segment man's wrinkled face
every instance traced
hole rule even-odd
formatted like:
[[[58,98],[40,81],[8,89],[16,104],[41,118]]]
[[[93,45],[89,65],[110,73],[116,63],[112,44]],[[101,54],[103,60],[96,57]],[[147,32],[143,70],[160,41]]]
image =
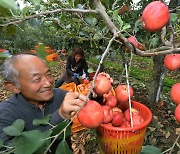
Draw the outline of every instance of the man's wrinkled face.
[[[30,102],[34,104],[40,104],[41,102],[50,100],[53,96],[52,86],[54,81],[54,79],[48,67],[42,60],[37,57],[33,56],[28,57],[26,56],[23,60],[19,60],[15,65],[20,74],[19,79],[20,87],[19,89],[23,96]]]

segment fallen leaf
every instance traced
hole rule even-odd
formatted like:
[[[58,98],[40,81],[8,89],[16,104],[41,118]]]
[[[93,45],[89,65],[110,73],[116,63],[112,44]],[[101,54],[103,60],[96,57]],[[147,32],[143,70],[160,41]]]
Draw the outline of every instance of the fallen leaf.
[[[155,131],[156,129],[157,128],[149,127],[147,128],[150,129],[151,132]]]
[[[176,134],[180,134],[180,128],[176,128]]]
[[[165,136],[166,139],[170,137],[170,132],[167,132]]]
[[[159,107],[161,107],[165,104],[164,103],[163,101],[159,101],[158,104]]]

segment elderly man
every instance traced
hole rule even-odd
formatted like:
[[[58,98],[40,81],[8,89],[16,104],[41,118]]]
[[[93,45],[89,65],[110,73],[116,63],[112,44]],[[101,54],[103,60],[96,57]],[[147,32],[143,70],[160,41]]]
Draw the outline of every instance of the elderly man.
[[[11,125],[15,120],[20,119],[24,120],[25,124],[25,131],[37,129],[41,131],[46,131],[52,127],[49,125],[42,125],[38,126],[33,125],[33,119],[41,119],[47,115],[52,114],[50,121],[51,125],[56,125],[66,119],[71,117],[71,113],[79,111],[81,107],[85,104],[87,98],[85,96],[78,93],[68,92],[62,90],[58,88],[53,89],[52,87],[54,80],[50,70],[44,61],[38,57],[34,55],[24,54],[18,54],[20,55],[15,55],[5,60],[2,67],[3,69],[3,75],[5,80],[4,84],[6,88],[15,94],[12,97],[1,103],[0,104],[0,139],[4,141],[4,143],[9,143],[12,138],[4,133],[3,129],[6,127]]]

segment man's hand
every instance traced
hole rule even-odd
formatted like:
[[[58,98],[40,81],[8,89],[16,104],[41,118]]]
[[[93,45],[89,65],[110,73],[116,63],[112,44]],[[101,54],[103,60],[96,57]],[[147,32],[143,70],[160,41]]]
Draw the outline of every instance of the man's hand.
[[[84,106],[88,99],[86,96],[81,94],[77,92],[68,92],[65,97],[64,100],[59,109],[59,113],[62,118],[66,119],[71,118],[71,113],[74,112],[76,113],[77,112]]]

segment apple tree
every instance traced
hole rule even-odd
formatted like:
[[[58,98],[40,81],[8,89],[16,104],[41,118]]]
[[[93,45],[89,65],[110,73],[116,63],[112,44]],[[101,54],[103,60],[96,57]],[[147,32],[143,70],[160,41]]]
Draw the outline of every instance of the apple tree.
[[[180,22],[178,13],[179,9],[177,0],[171,0],[169,4],[169,20],[161,27],[155,30],[147,30],[147,27],[144,28],[142,22],[138,19],[142,18],[142,14],[144,9],[151,1],[142,0],[135,6],[131,0],[120,1],[118,0],[96,0],[92,1],[80,0],[73,1],[65,0],[49,0],[45,1],[41,0],[26,0],[24,9],[20,9],[17,1],[13,0],[5,1],[7,0],[2,0],[0,3],[0,32],[7,34],[14,32],[13,35],[16,35],[16,29],[19,28],[26,29],[26,26],[23,27],[22,23],[36,21],[43,23],[51,27],[55,28],[56,39],[61,39],[65,48],[69,49],[71,45],[78,42],[80,44],[84,47],[86,52],[94,52],[102,56],[98,68],[99,69],[106,55],[110,53],[119,54],[119,52],[127,52],[132,55],[134,54],[143,57],[149,57],[153,59],[153,70],[152,81],[149,90],[149,102],[154,103],[159,101],[159,96],[161,92],[163,83],[163,79],[167,69],[164,66],[164,59],[165,55],[173,53],[180,53],[179,33],[180,27],[179,21]],[[134,40],[127,39],[132,36],[136,36]],[[153,13],[154,18],[158,17],[158,13]],[[167,16],[165,16],[160,20],[166,20]],[[33,35],[36,37],[37,33]],[[136,41],[137,46],[134,45]]]
[[[62,39],[65,42],[63,46],[67,48],[72,44],[76,42],[81,43],[87,50],[87,52],[98,51],[100,55],[104,52],[109,41],[113,38],[113,44],[110,48],[110,52],[119,50],[121,45],[125,46],[130,51],[134,51],[131,53],[144,57],[152,57],[154,63],[152,81],[149,91],[149,102],[151,103],[158,102],[160,93],[162,89],[162,79],[166,69],[163,62],[164,57],[166,54],[179,52],[178,33],[178,25],[179,21],[177,12],[179,8],[174,8],[178,2],[174,0],[170,2],[170,8],[171,17],[168,23],[162,29],[155,32],[150,32],[144,29],[139,21],[144,8],[150,1],[140,1],[137,7],[133,5],[132,1],[128,0],[123,2],[117,1],[88,1],[49,1],[45,2],[41,0],[30,0],[25,2],[26,6],[22,10],[18,9],[14,1],[2,1],[1,5],[2,9],[1,13],[3,17],[1,21],[0,29],[6,33],[15,32],[15,29],[24,22],[28,21],[32,23],[33,19],[38,22],[43,22],[49,25],[53,25],[57,30],[55,35]],[[127,39],[130,35],[133,35],[138,39],[139,49],[132,46]],[[32,34],[36,37],[36,34]]]

